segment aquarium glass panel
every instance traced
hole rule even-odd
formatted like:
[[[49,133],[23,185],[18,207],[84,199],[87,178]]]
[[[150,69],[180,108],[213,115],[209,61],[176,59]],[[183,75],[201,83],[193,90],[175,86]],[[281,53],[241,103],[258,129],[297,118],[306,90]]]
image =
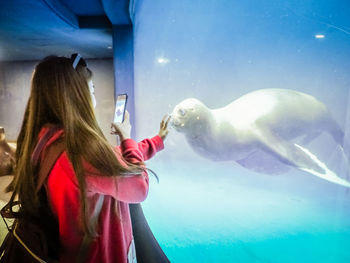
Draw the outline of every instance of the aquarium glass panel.
[[[171,130],[165,141],[165,149],[146,164],[159,175],[159,184],[151,174],[149,196],[142,206],[153,233],[171,262],[343,262],[350,262],[350,178],[349,174],[350,112],[349,104],[350,66],[350,2],[345,0],[265,1],[212,0],[198,1],[175,0],[167,1],[134,1],[136,131],[138,140],[155,135],[158,131],[160,121],[165,114],[172,114]]]

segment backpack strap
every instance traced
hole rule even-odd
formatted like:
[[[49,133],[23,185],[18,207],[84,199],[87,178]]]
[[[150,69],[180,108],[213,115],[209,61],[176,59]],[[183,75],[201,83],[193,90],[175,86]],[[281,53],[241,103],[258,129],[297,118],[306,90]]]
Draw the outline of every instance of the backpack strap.
[[[50,127],[39,140],[32,154],[31,159],[32,165],[34,166],[38,165],[40,156],[42,151],[51,137],[59,130],[60,130],[60,127],[56,125]]]
[[[37,183],[36,192],[38,192],[41,188],[49,174],[59,156],[64,152],[65,146],[64,142],[62,138],[61,138],[51,144],[45,151],[45,157],[42,162],[40,166],[39,174],[37,179]],[[55,133],[61,129],[59,126],[56,125],[49,128],[46,132],[39,140],[32,154],[31,160],[33,166],[38,166],[40,157],[47,143]]]
[[[64,139],[60,139],[56,141],[45,150],[45,158],[44,158],[40,168],[37,180],[37,184],[36,193],[40,190],[57,160],[59,157],[63,152],[65,148],[65,144],[63,140]]]

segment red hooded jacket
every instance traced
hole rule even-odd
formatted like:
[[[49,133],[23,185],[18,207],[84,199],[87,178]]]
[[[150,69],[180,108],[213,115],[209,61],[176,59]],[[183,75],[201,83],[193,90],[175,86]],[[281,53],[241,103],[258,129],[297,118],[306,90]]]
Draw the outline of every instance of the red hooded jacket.
[[[143,201],[146,197],[148,193],[149,182],[147,173],[145,172],[140,176],[130,176],[126,177],[120,176],[114,177],[101,175],[97,176],[98,171],[89,164],[84,162],[86,183],[87,203],[92,214],[100,195],[104,195],[103,205],[99,217],[97,231],[99,236],[91,243],[87,258],[87,262],[102,262],[106,263],[115,262],[119,262],[124,263],[128,262],[128,251],[133,241],[132,228],[128,203],[138,203]],[[59,231],[62,251],[60,257],[60,262],[75,262],[84,234],[80,221],[81,216],[80,209],[80,193],[78,183],[72,165],[67,156],[66,152],[63,152],[53,167],[45,185],[47,192],[49,203],[54,214],[57,218],[59,223]],[[131,139],[124,140],[115,150],[120,152],[126,160],[132,163],[144,162],[152,157],[157,152],[164,148],[163,141],[158,135],[150,139],[146,139],[138,143]],[[63,135],[64,131],[60,129],[48,142],[46,147]],[[40,131],[39,138],[43,135],[48,127],[46,126]]]

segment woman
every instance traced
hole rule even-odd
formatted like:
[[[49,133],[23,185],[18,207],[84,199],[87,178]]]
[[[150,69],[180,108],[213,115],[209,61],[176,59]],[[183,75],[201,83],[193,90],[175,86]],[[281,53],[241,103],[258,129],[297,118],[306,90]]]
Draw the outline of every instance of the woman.
[[[85,62],[80,56],[73,55],[71,59],[63,57],[50,56],[46,58],[37,65],[33,74],[31,86],[31,91],[20,133],[17,141],[16,162],[16,175],[14,181],[14,189],[22,205],[22,212],[29,214],[39,210],[40,204],[39,198],[35,192],[37,182],[31,160],[31,156],[38,141],[48,129],[54,125],[61,127],[47,143],[46,147],[58,140],[63,139],[66,149],[56,162],[45,184],[48,202],[59,226],[60,249],[59,256],[60,262],[76,262],[77,260],[87,262],[134,262],[134,250],[131,224],[128,203],[137,203],[142,201],[146,198],[148,191],[148,176],[145,170],[144,162],[164,147],[163,142],[168,133],[167,126],[170,118],[164,118],[158,135],[150,139],[146,139],[138,144],[130,138],[130,125],[127,113],[123,124],[112,124],[113,132],[120,136],[121,146],[113,149],[106,140],[95,118],[93,106],[94,99],[91,78],[92,74]],[[90,220],[102,197],[102,209],[98,216],[98,223],[95,228]],[[94,238],[82,255],[81,251],[83,240],[86,236]],[[46,159],[44,153],[40,160]]]

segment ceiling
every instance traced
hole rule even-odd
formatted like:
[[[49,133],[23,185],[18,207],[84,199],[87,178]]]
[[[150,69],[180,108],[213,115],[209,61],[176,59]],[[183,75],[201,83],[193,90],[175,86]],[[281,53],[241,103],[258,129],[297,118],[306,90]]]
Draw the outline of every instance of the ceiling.
[[[0,0],[0,61],[15,61],[38,60],[48,55],[54,54],[59,55],[68,55],[72,53],[79,52],[84,58],[108,58],[112,57],[112,26],[117,25],[126,25],[132,23],[130,18],[129,7],[133,5],[133,0]]]

